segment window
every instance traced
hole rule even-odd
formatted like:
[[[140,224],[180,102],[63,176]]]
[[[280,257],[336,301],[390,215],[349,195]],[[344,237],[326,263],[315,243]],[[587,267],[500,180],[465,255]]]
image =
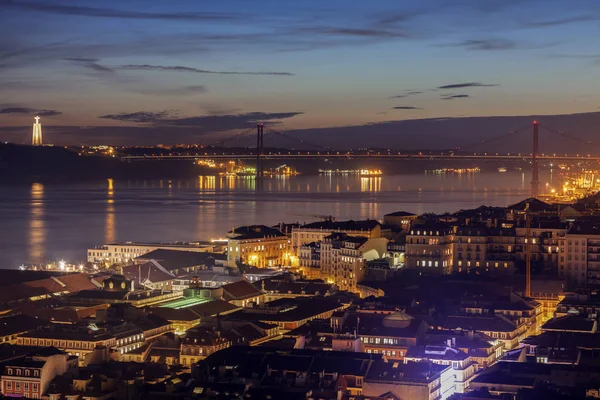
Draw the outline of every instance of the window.
[[[8,390],[12,390],[12,381],[7,381],[7,388]]]
[[[21,375],[22,372],[21,369],[16,369],[16,375]]]
[[[29,391],[29,384],[30,383],[26,382],[24,384],[24,391],[27,391],[25,392]]]
[[[33,391],[36,392],[38,391],[39,387],[38,388],[38,383],[33,383]]]
[[[12,368],[8,368],[8,375],[12,375],[13,373],[13,372]]]
[[[30,376],[30,371],[31,370],[27,369],[25,371],[25,376]]]
[[[20,391],[21,390],[20,383],[21,382],[15,382],[15,389],[16,391]]]

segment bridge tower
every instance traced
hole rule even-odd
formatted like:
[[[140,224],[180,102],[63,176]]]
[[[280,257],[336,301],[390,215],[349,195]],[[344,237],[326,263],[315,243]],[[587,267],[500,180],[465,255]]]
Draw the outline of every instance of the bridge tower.
[[[35,117],[35,122],[33,125],[32,145],[35,146],[39,146],[43,145],[42,138],[42,127],[40,121],[39,123],[40,117],[38,116]]]
[[[257,137],[256,160],[256,178],[263,178],[263,173],[262,156],[264,144],[264,128],[263,124],[257,124]]]
[[[538,161],[539,139],[539,125],[538,121],[533,121],[533,138],[532,161],[532,170],[531,193],[531,197],[536,199],[539,194],[539,170]]]

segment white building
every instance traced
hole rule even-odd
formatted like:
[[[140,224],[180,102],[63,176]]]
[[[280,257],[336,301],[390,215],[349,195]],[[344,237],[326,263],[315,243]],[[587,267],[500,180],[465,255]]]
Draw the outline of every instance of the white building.
[[[113,264],[122,264],[130,262],[134,259],[150,252],[160,249],[199,252],[216,252],[218,246],[211,243],[192,242],[190,243],[154,243],[132,242],[121,242],[101,245],[87,250],[87,261],[92,263]]]
[[[369,239],[364,237],[353,237],[343,233],[334,233],[324,238],[321,244],[321,272],[322,278],[334,284],[341,290],[345,290],[354,292],[358,292],[357,284],[365,279],[366,269],[365,262],[377,259],[383,257],[387,251],[387,247],[388,239],[382,238]]]
[[[470,381],[474,378],[476,370],[476,366],[471,357],[461,350],[457,348],[453,347],[452,339],[449,339],[446,346],[416,346],[409,348],[404,359],[405,363],[412,362],[418,362],[424,360],[428,360],[439,365],[451,366],[453,371],[455,391],[457,393],[464,393],[469,386]]]

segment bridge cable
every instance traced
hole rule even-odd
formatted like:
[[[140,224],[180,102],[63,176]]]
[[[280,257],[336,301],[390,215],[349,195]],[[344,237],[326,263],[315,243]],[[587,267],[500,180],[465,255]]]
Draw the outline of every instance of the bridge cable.
[[[325,146],[309,142],[299,138],[292,137],[287,135],[282,132],[269,129],[269,130],[266,131],[273,134],[279,135],[289,140],[311,147],[323,150],[328,150],[330,149]]]
[[[458,146],[450,151],[464,150],[466,148],[476,147],[482,145],[492,143],[504,139],[508,138],[524,130],[525,129],[530,128],[530,124],[519,128],[516,130],[505,133],[489,138],[469,143],[463,146]]]
[[[587,145],[596,146],[600,147],[600,143],[595,143],[590,140],[583,139],[563,132],[562,131],[558,131],[549,127],[540,124],[540,127],[542,127],[552,133],[556,134],[561,137],[569,139],[573,141]]]

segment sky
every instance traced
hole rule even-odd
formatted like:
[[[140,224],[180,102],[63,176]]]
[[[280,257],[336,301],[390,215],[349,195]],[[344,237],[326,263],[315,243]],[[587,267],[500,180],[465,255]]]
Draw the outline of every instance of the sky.
[[[283,131],[329,135],[328,140],[344,142],[344,127],[368,131],[374,126],[407,127],[407,120],[429,121],[441,118],[457,118],[591,113],[600,111],[600,2],[596,0],[235,0],[77,0],[0,0],[0,140],[29,143],[34,114],[41,115],[46,139],[58,144],[112,143],[116,144],[189,143],[214,141],[251,128],[259,121]]]

